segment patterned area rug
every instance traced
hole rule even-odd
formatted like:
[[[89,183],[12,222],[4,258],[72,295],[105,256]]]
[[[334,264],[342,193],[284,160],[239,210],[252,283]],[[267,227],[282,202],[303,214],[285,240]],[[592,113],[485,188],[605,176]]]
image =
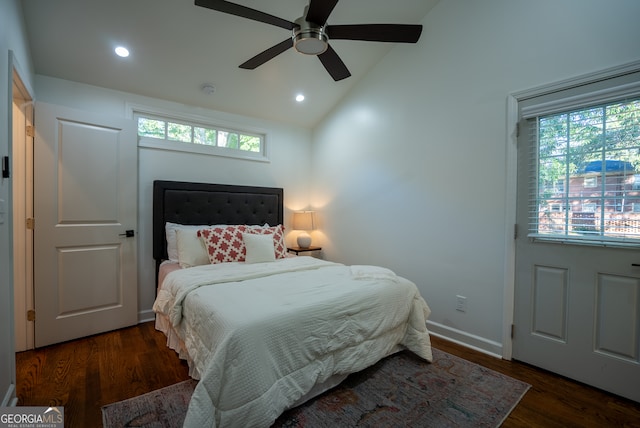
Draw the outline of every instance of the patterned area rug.
[[[278,428],[367,427],[498,427],[510,413],[527,391],[530,385],[444,352],[434,349],[434,363],[428,364],[409,352],[398,353],[359,373],[350,376],[341,385],[298,407],[283,413],[273,426]],[[104,428],[127,427],[181,427],[196,381],[186,381],[150,393],[102,407]]]
[[[122,401],[110,404],[102,407],[103,428],[141,427],[156,428],[182,427],[186,414],[189,402],[197,381],[193,380],[189,380]]]

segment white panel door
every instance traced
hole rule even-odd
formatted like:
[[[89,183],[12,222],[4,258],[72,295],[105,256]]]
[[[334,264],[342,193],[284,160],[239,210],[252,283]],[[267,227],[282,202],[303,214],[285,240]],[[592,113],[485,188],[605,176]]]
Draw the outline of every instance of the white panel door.
[[[636,249],[555,243],[534,242],[528,238],[526,232],[521,232],[516,240],[516,276],[513,353],[514,358],[640,402],[640,265],[640,251]],[[529,141],[518,141],[518,198],[517,215],[518,231],[528,230],[530,180],[531,168]]]
[[[39,347],[132,325],[137,322],[136,220],[137,214],[137,149],[135,127],[133,121],[80,111],[42,103],[36,103],[36,134],[34,144],[34,206],[35,228],[34,234],[35,346]]]

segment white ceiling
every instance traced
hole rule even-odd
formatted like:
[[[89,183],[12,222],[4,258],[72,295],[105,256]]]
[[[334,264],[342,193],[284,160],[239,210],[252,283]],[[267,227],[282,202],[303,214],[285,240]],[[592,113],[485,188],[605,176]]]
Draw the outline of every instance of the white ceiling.
[[[195,106],[310,127],[318,123],[364,74],[380,60],[393,45],[385,43],[339,40],[329,42],[348,67],[353,76],[338,82],[333,81],[318,59],[300,54],[291,49],[254,70],[242,70],[237,65],[290,36],[290,32],[281,28],[195,6],[193,0],[22,0],[23,8],[30,46],[36,73]],[[438,0],[341,0],[330,15],[329,24],[391,23],[418,24]],[[292,21],[302,16],[308,0],[235,0],[234,2]],[[115,56],[113,50],[119,44],[127,46],[132,55],[125,59]],[[216,91],[212,96],[200,90],[204,83],[214,84]],[[294,99],[297,93],[304,93],[307,99],[299,105]],[[405,45],[408,50],[415,45]]]

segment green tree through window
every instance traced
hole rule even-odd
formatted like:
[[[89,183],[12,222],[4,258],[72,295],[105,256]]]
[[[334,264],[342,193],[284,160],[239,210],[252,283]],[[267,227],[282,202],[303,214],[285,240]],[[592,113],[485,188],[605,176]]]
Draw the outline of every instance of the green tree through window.
[[[640,239],[640,216],[635,212],[640,201],[640,193],[635,182],[640,169],[640,99],[604,105],[539,117],[537,122],[538,164],[537,233],[556,235],[581,235],[588,234],[606,237],[619,237]]]

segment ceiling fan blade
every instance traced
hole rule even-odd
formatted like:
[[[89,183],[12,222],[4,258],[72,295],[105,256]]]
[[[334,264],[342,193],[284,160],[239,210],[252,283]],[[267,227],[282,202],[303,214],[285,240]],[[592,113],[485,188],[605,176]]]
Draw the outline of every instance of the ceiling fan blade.
[[[295,25],[294,23],[278,17],[250,8],[223,0],[195,0],[195,5],[211,9],[217,11],[234,15],[261,22],[287,29],[292,30]]]
[[[351,76],[351,74],[344,63],[340,58],[336,52],[330,47],[332,46],[327,46],[327,50],[323,53],[318,56],[323,65],[328,72],[335,81],[339,81],[343,79],[347,78]]]
[[[383,42],[412,43],[416,43],[421,35],[422,29],[422,25],[397,24],[357,24],[355,25],[331,25],[327,26],[327,32],[330,39],[357,40]]]
[[[260,53],[239,66],[240,68],[247,69],[254,69],[272,59],[278,55],[284,52],[293,46],[293,41],[291,38],[287,38],[287,39],[280,43]]]
[[[305,20],[314,23],[318,25],[323,26],[326,22],[329,16],[333,10],[338,1],[339,0],[311,0],[309,6]]]

